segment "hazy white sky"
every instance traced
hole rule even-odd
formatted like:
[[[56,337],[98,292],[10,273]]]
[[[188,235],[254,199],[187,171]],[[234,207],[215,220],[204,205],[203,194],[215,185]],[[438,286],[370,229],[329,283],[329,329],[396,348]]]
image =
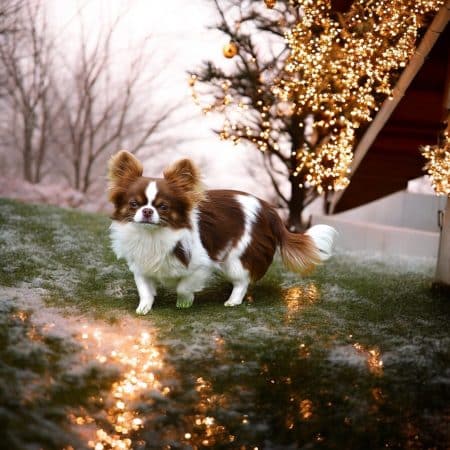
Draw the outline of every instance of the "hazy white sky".
[[[205,181],[211,187],[227,187],[246,190],[267,198],[266,178],[255,180],[248,177],[247,167],[249,158],[258,160],[257,153],[243,146],[235,146],[227,142],[221,142],[210,130],[221,123],[220,118],[204,117],[193,102],[189,93],[187,71],[194,69],[204,60],[211,59],[218,62],[225,68],[234,62],[223,58],[222,47],[227,41],[226,36],[215,30],[208,30],[207,27],[216,23],[216,13],[210,1],[206,0],[63,0],[47,0],[49,19],[55,26],[69,51],[75,34],[80,32],[77,11],[81,10],[88,33],[96,33],[100,28],[101,23],[113,20],[116,15],[126,10],[114,43],[114,48],[117,55],[126,54],[144,37],[150,34],[152,45],[156,50],[152,55],[158,70],[164,66],[157,94],[158,101],[162,104],[167,101],[183,101],[183,108],[179,116],[189,118],[185,125],[176,128],[175,132],[186,141],[178,145],[175,157],[191,156],[205,166]],[[149,175],[158,175],[151,172],[151,161],[146,166]]]

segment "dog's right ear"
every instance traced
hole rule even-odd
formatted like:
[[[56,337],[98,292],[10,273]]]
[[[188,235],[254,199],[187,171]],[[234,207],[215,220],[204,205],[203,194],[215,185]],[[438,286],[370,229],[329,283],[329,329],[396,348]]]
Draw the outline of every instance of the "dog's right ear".
[[[110,158],[108,165],[108,177],[109,183],[108,185],[109,199],[112,203],[117,204],[118,200],[126,191],[130,185],[132,183],[143,174],[143,167],[140,161],[128,151],[121,150]]]

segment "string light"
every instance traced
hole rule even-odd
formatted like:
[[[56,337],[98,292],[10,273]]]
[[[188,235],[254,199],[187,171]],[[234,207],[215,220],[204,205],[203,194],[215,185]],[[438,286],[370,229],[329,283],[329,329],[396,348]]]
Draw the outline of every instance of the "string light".
[[[300,187],[321,193],[343,189],[348,185],[350,169],[358,128],[371,121],[383,100],[394,97],[393,87],[399,75],[415,51],[421,28],[426,20],[444,4],[443,0],[379,0],[375,2],[356,0],[346,12],[338,13],[331,8],[331,0],[292,0],[288,4],[299,11],[300,21],[292,23],[294,15],[270,9],[276,3],[265,1],[267,14],[278,14],[271,18],[289,29],[285,36],[288,52],[287,57],[280,62],[264,63],[256,58],[257,53],[240,46],[239,55],[245,62],[245,75],[252,82],[246,88],[242,66],[237,67],[234,73],[227,73],[210,65],[201,75],[191,75],[189,82],[194,102],[200,106],[204,114],[218,112],[226,116],[218,137],[238,144],[243,141],[251,143],[262,153],[275,154],[286,162],[292,177]],[[299,146],[293,146],[293,123],[300,132]],[[199,82],[209,87],[208,93],[200,95],[197,90]],[[240,21],[238,35],[243,36],[245,23]],[[214,100],[202,104],[200,98]],[[254,33],[254,27],[249,29],[249,33]]]
[[[448,133],[446,131],[443,141],[441,145],[431,146],[428,145],[421,148],[421,154],[428,160],[424,168],[425,168],[432,181],[432,185],[437,195],[445,195],[450,196],[450,142]]]
[[[352,161],[357,129],[371,120],[381,100],[392,96],[396,77],[401,69],[405,67],[414,52],[423,15],[437,10],[443,1],[419,0],[381,0],[376,2],[356,1],[347,13],[337,14],[331,10],[331,0],[296,0],[303,17],[286,36],[290,52],[285,65],[285,74],[273,90],[281,99],[295,104],[297,114],[308,115],[313,118],[312,126],[316,136],[314,145],[304,146],[298,149],[296,155],[297,165],[294,169],[294,175],[303,177],[305,187],[315,187],[318,192],[343,189],[349,182],[349,168]]]

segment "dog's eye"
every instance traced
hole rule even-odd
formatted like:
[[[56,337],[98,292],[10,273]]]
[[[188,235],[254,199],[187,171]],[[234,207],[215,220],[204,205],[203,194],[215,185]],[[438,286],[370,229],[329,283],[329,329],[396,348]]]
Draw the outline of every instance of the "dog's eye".
[[[157,207],[162,211],[166,211],[168,210],[168,206],[167,205],[163,203],[164,204],[161,204]]]
[[[138,207],[138,203],[134,200],[131,200],[129,203],[130,207],[132,208],[136,208]]]

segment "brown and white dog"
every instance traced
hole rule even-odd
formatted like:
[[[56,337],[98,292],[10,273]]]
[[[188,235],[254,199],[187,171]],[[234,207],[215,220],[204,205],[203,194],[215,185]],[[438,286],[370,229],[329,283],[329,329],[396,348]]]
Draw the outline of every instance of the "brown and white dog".
[[[195,292],[201,291],[213,271],[219,271],[233,283],[233,291],[224,306],[233,306],[241,304],[250,282],[260,279],[266,272],[272,262],[275,253],[278,248],[284,264],[290,271],[301,272],[330,257],[336,232],[333,228],[325,225],[316,225],[303,234],[295,234],[288,231],[273,207],[264,201],[244,192],[229,190],[204,190],[197,167],[188,158],[178,161],[164,171],[164,178],[144,178],[142,164],[128,151],[120,151],[109,161],[109,199],[115,206],[110,231],[113,249],[118,258],[125,258],[134,276],[140,299],[136,313],[147,314],[153,306],[157,282],[177,287],[177,307],[188,307],[192,305]]]

